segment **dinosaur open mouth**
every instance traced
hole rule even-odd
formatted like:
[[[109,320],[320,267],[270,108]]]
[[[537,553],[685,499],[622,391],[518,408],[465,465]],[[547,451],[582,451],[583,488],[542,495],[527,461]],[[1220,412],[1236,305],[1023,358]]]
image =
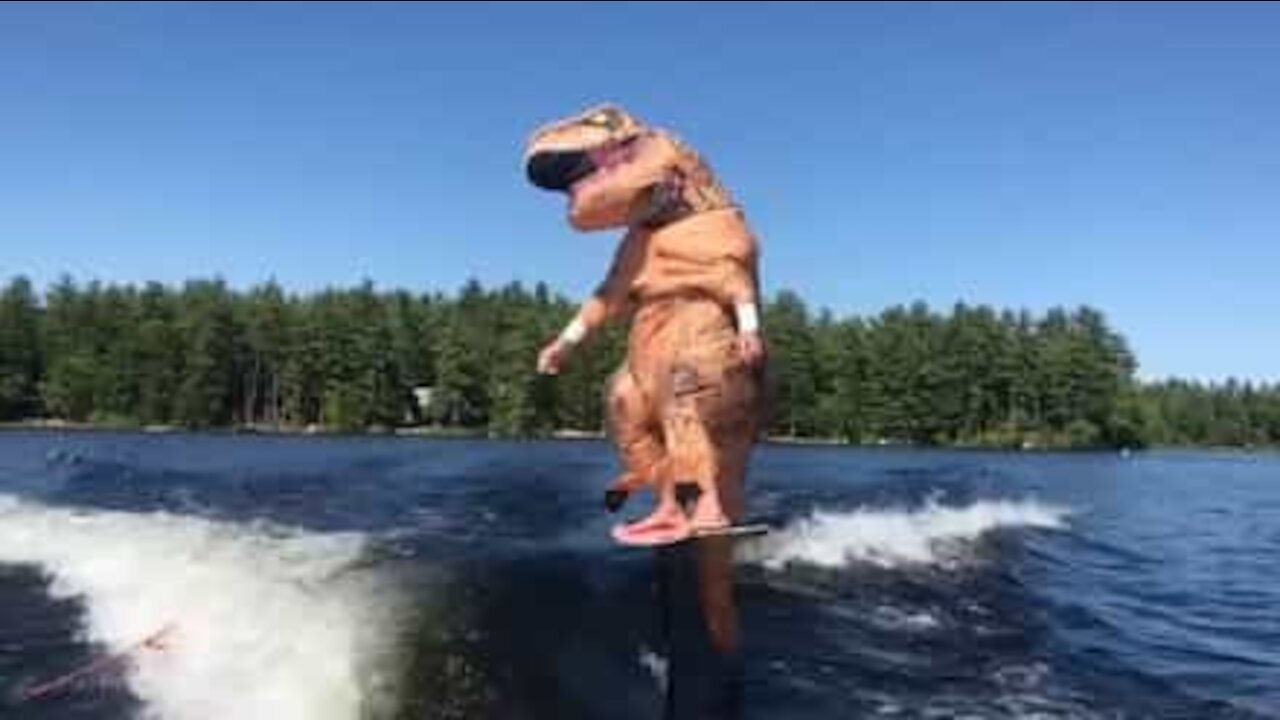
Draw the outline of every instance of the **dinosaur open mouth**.
[[[540,151],[532,155],[527,162],[526,170],[529,181],[539,188],[556,191],[570,191],[576,183],[592,175],[598,168],[589,151],[584,150],[562,151]]]
[[[583,185],[605,174],[610,170],[631,160],[635,153],[633,138],[619,142],[613,142],[595,148],[583,150],[550,150],[537,152],[529,158],[526,169],[530,182],[538,187],[549,190],[574,192]]]

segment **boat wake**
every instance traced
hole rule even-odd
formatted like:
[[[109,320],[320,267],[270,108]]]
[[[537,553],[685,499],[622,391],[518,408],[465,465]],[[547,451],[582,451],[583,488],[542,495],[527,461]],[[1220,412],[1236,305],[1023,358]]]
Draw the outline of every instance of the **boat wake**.
[[[64,509],[0,495],[0,563],[35,565],[50,578],[49,593],[56,598],[74,597],[83,601],[82,640],[104,649],[103,657],[129,658],[120,668],[122,681],[145,705],[149,715],[167,720],[202,720],[213,717],[349,720],[368,716],[380,693],[379,661],[387,650],[378,646],[377,628],[390,627],[385,614],[395,612],[395,602],[361,563],[367,540],[359,534],[317,534],[265,525],[235,525],[183,515]],[[163,643],[139,645],[162,630]],[[59,689],[46,683],[46,692]]]
[[[918,509],[896,509],[862,508],[843,511],[817,510],[768,537],[744,546],[743,559],[775,571],[793,563],[829,568],[865,563],[885,568],[920,566],[950,566],[962,561],[976,542],[993,531],[1010,528],[1062,529],[1070,513],[1069,509],[1032,500],[982,500],[960,507],[944,506],[931,499]]]

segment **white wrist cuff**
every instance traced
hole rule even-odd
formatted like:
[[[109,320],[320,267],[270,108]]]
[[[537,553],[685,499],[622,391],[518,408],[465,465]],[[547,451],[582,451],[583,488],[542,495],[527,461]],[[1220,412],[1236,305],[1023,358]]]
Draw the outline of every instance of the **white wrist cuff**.
[[[576,345],[585,337],[587,328],[580,318],[575,317],[567,327],[563,331],[560,336],[560,340],[570,345]]]
[[[740,303],[735,308],[739,333],[744,334],[757,332],[759,328],[759,320],[757,308],[754,302]]]

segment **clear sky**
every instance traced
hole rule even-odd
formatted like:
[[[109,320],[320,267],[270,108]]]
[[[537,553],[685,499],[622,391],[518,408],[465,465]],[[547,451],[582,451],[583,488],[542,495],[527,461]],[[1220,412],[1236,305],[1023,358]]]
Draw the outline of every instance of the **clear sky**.
[[[454,291],[470,276],[489,284],[542,280],[578,298],[602,276],[616,236],[573,234],[564,223],[563,200],[527,186],[520,165],[521,146],[531,128],[606,98],[678,133],[704,152],[744,204],[762,240],[765,291],[789,288],[839,314],[872,314],[891,304],[922,299],[943,310],[957,300],[1005,307],[1096,306],[1129,339],[1141,363],[1140,376],[1280,378],[1280,4],[690,4],[583,4],[0,4],[0,275],[26,274],[43,287],[64,271],[82,280],[171,282],[217,275],[242,288],[273,277],[294,291],[373,280],[378,286]]]

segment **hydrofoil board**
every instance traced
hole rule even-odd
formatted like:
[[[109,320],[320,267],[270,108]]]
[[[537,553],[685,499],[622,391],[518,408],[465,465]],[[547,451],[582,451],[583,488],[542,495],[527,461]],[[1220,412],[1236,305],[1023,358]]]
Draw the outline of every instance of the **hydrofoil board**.
[[[660,536],[641,539],[621,539],[615,527],[614,540],[621,545],[631,547],[656,547],[676,545],[697,540],[722,537],[733,538],[746,538],[763,536],[771,531],[771,526],[763,522],[747,522],[719,528],[694,531],[691,535],[674,540],[665,538]]]

